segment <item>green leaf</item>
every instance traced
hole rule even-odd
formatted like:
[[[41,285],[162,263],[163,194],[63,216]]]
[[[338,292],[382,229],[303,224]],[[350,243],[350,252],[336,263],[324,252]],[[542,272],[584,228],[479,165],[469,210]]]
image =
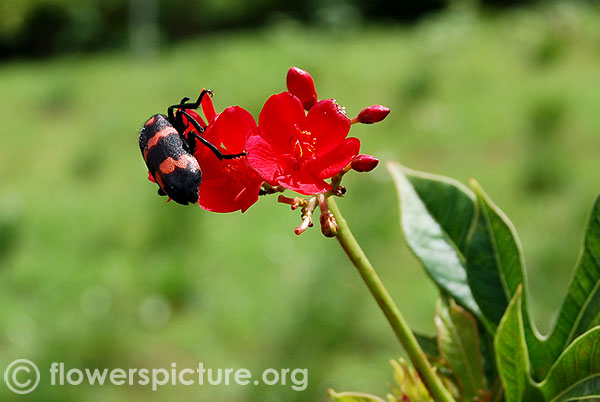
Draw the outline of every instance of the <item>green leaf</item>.
[[[452,369],[460,387],[462,399],[467,400],[473,400],[487,393],[485,384],[481,352],[479,346],[479,340],[477,324],[473,316],[450,299],[449,305],[438,301],[435,321],[438,332],[438,343],[442,355]]]
[[[575,384],[552,400],[551,402],[560,402],[573,401],[586,400],[600,398],[600,374],[596,374],[585,379]]]
[[[523,270],[524,266],[521,247],[512,224],[504,214],[489,198],[477,183],[473,181],[472,186],[476,194],[479,211],[475,227],[470,240],[467,253],[467,266],[468,282],[471,288],[474,298],[487,322],[492,324],[491,333],[501,319],[518,286],[522,284],[524,280]]]
[[[363,393],[351,392],[347,392],[337,393],[333,390],[329,388],[328,392],[332,402],[385,402],[384,400],[378,397],[371,395]]]
[[[543,401],[542,395],[533,382],[530,376],[530,365],[524,331],[524,325],[522,311],[522,287],[518,286],[515,294],[499,324],[496,334],[494,343],[496,352],[496,358],[498,369],[504,388],[506,402],[528,402]]]
[[[408,244],[442,292],[450,296],[472,313],[485,327],[490,335],[494,334],[497,326],[516,290],[521,283],[526,290],[525,270],[521,246],[512,224],[500,209],[496,206],[476,183],[472,183],[475,195],[458,183],[449,179],[413,171],[396,164],[390,164],[389,168],[395,181],[400,199],[402,227]],[[522,316],[525,338],[531,366],[531,376],[538,381],[543,380],[564,349],[577,336],[600,323],[600,197],[596,202],[589,220],[583,249],[566,298],[562,306],[553,330],[547,338],[542,338],[538,333],[528,314],[526,294],[521,303],[523,307]]]
[[[464,253],[467,244],[468,234],[473,223],[475,212],[474,197],[470,191],[458,182],[450,179],[414,171],[395,163],[391,163],[387,165],[395,182],[400,200],[401,223],[408,245],[421,262],[432,279],[442,290],[475,315],[479,317],[480,313],[467,282]]]
[[[440,352],[438,348],[437,337],[428,335],[421,334],[413,331],[414,334],[421,348],[426,354],[430,361],[436,359],[440,357]]]
[[[564,394],[558,397],[560,401],[567,396],[574,398],[576,393],[579,398],[586,396],[597,396],[600,391],[600,384],[595,377],[600,376],[600,327],[596,327],[577,338],[567,347],[550,370],[545,380],[540,384],[540,388],[548,401],[562,393]]]
[[[472,180],[471,184],[476,194],[479,211],[475,228],[472,234],[467,254],[467,272],[469,285],[485,319],[482,321],[492,335],[495,331],[495,328],[519,286],[523,285],[523,311],[524,333],[532,368],[532,376],[539,381],[552,363],[550,352],[539,335],[529,316],[527,308],[525,266],[522,249],[516,231],[508,218],[491,200],[476,182]]]
[[[494,334],[490,334],[478,321],[478,330],[480,342],[480,349],[482,356],[484,373],[486,380],[487,388],[491,390],[492,394],[499,388],[503,388],[498,384],[501,384],[498,374],[495,357],[494,340]],[[491,400],[494,401],[493,397]]]
[[[480,211],[467,253],[467,274],[473,295],[479,306],[483,316],[488,319],[482,322],[495,322],[502,313],[518,285],[525,282],[524,265],[520,243],[510,221],[491,201],[478,185],[473,183]],[[583,248],[577,268],[553,329],[549,337],[542,339],[537,333],[525,307],[523,312],[525,338],[527,343],[534,379],[539,380],[543,379],[564,348],[577,336],[594,326],[600,324],[600,199],[598,197],[589,220]],[[522,305],[526,305],[526,296]]]
[[[583,248],[581,252],[577,268],[571,282],[566,298],[562,305],[556,322],[551,334],[545,343],[551,354],[549,360],[550,364],[554,361],[569,342],[593,326],[600,324],[600,196],[596,201],[587,225]]]

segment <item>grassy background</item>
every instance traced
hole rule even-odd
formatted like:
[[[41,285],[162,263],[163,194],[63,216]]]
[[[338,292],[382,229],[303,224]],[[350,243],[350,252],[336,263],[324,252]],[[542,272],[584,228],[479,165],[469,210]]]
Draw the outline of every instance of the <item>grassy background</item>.
[[[590,6],[561,3],[551,7],[519,10],[493,17],[462,10],[441,14],[412,27],[376,26],[319,32],[284,22],[261,31],[223,34],[164,49],[156,60],[135,60],[125,53],[63,57],[47,61],[18,61],[0,65],[0,108],[3,112],[0,157],[0,303],[0,367],[21,356],[35,361],[42,370],[41,388],[21,401],[126,401],[205,400],[284,402],[325,400],[327,387],[385,394],[392,377],[388,360],[402,353],[380,312],[334,240],[324,239],[316,228],[297,238],[292,232],[300,217],[272,198],[263,198],[245,214],[212,214],[197,208],[166,204],[149,181],[137,144],[137,131],[147,117],[186,96],[194,97],[204,86],[214,89],[217,110],[238,103],[256,116],[267,96],[285,89],[285,72],[294,64],[313,73],[320,98],[335,97],[353,116],[363,107],[379,102],[393,109],[386,122],[372,126],[354,126],[351,133],[362,140],[364,151],[386,160],[397,160],[410,167],[467,180],[473,176],[513,221],[524,244],[535,319],[546,332],[562,299],[580,247],[585,219],[600,186],[597,162],[600,151],[600,14]],[[399,226],[396,194],[383,164],[373,174],[347,176],[348,195],[338,204],[413,328],[432,333],[436,291],[405,246]],[[212,368],[245,367],[258,372],[266,368],[309,368],[309,386],[305,392],[293,392],[289,386],[165,387],[154,393],[147,387],[50,387],[47,370],[51,361],[64,361],[67,368],[122,367],[195,367],[199,361]],[[13,400],[5,387],[0,387],[0,400]]]

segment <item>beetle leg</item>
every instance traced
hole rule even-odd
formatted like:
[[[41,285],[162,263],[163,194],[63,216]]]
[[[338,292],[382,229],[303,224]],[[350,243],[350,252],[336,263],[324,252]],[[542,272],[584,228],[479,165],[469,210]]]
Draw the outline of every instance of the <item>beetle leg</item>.
[[[195,150],[195,141],[192,139],[196,139],[209,148],[220,160],[227,159],[234,159],[246,155],[246,153],[244,152],[237,154],[224,154],[220,152],[218,148],[207,140],[198,134],[203,132],[204,130],[197,121],[184,110],[180,110],[178,113],[186,116],[190,122],[198,132],[198,133],[192,132],[188,133],[188,143],[193,140],[194,144],[189,144],[191,149]]]
[[[204,89],[200,94],[195,103],[185,103],[190,99],[188,98],[183,98],[187,100],[182,100],[178,106],[179,108],[186,109],[196,109],[201,106],[201,102],[205,95],[213,96],[213,91],[208,89]]]
[[[213,91],[204,89],[200,94],[195,103],[187,103],[191,98],[185,97],[181,100],[179,104],[173,105],[168,108],[168,112],[169,120],[171,124],[175,124],[176,120],[175,115],[174,117],[173,109],[197,109],[201,104],[201,102],[205,95],[213,96]]]

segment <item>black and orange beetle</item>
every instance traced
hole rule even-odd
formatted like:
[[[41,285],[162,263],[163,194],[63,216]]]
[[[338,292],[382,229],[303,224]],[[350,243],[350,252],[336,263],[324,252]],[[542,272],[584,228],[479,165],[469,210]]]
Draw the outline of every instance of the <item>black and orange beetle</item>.
[[[156,114],[147,120],[140,132],[139,139],[139,145],[144,159],[151,175],[159,186],[158,194],[168,196],[179,204],[198,203],[199,193],[198,189],[202,179],[202,173],[198,162],[193,155],[198,141],[209,148],[220,160],[237,158],[246,154],[224,154],[214,145],[200,135],[205,131],[202,127],[186,110],[198,109],[204,96],[213,94],[210,90],[203,90],[195,103],[187,103],[190,99],[186,97],[182,99],[180,103],[169,107],[167,116],[160,114]],[[194,128],[186,133],[189,124]],[[187,124],[183,121],[186,116]]]

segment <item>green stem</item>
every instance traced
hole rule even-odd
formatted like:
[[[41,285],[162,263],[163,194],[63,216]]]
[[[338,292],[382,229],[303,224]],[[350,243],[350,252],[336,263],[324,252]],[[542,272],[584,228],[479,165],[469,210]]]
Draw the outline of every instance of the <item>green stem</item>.
[[[443,385],[440,379],[434,372],[431,366],[413,333],[404,319],[398,308],[385,288],[379,277],[350,230],[334,199],[330,197],[328,201],[329,206],[334,215],[338,225],[337,239],[348,256],[359,272],[363,280],[385,315],[400,342],[406,351],[415,368],[434,399],[439,402],[450,402],[455,400]]]

